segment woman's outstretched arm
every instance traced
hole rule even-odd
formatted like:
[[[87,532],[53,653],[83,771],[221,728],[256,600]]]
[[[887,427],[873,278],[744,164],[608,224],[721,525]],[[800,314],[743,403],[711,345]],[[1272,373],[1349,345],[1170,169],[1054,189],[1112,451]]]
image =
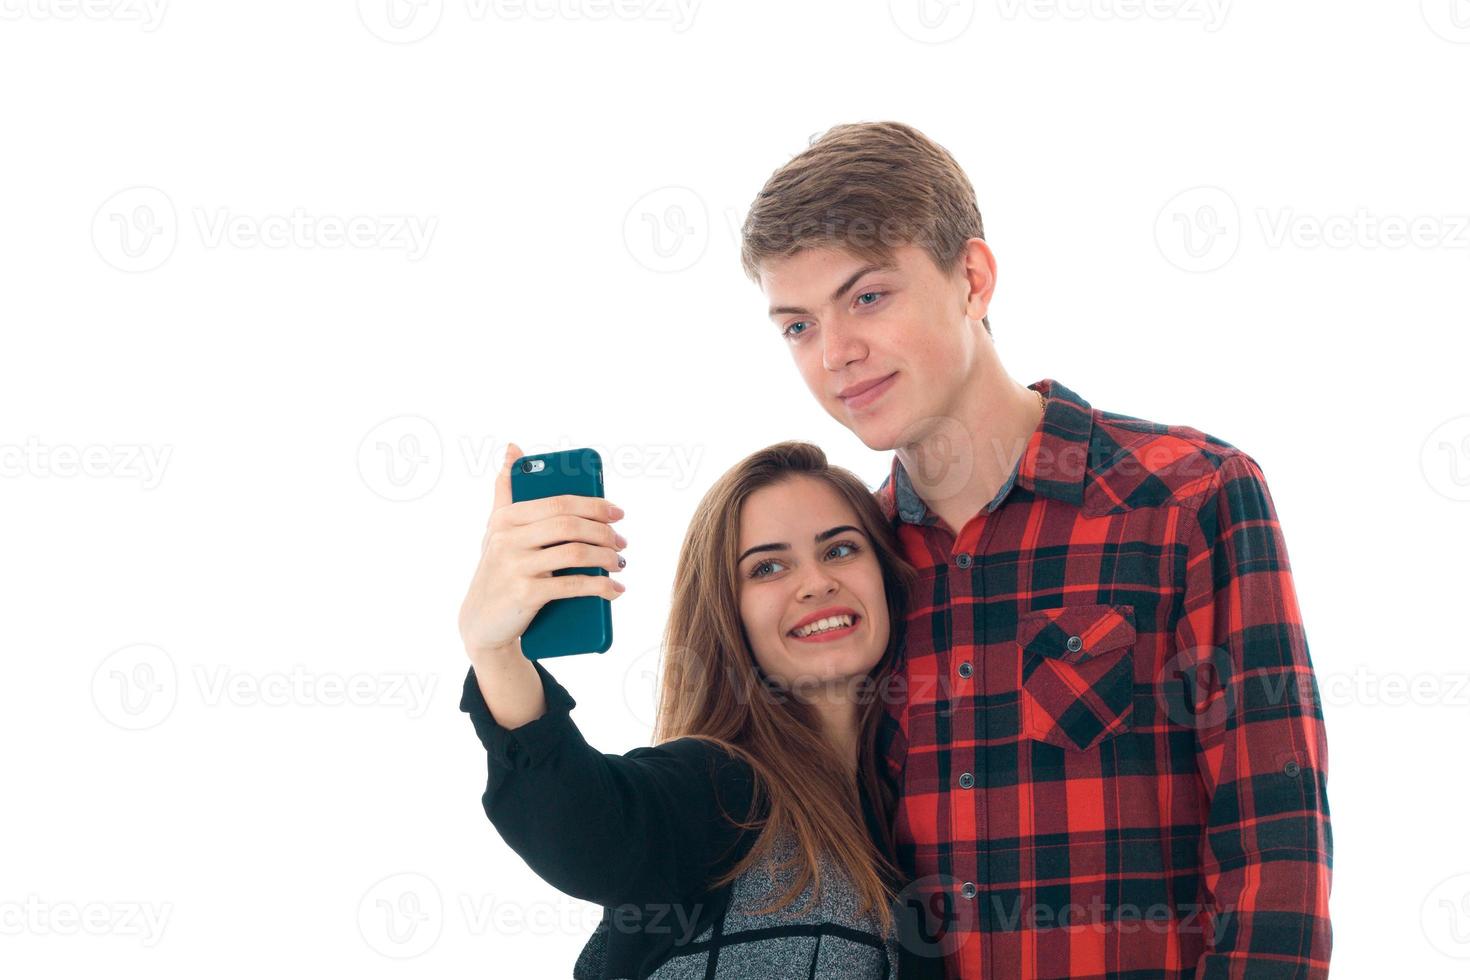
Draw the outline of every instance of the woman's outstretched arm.
[[[520,453],[511,443],[496,480],[493,504],[475,573],[460,610],[459,629],[471,665],[461,701],[487,751],[487,787],[483,796],[484,810],[503,837],[543,879],[568,894],[609,907],[666,903],[697,894],[735,831],[720,815],[717,793],[729,792],[726,809],[742,819],[749,804],[748,780],[719,748],[691,738],[638,749],[621,756],[601,753],[589,746],[568,715],[575,702],[539,663],[525,659],[519,638],[544,603],[576,595],[597,595],[613,601],[622,588],[608,576],[554,574],[561,568],[600,566],[613,573],[624,565],[618,550],[627,543],[610,527],[623,513],[604,499],[567,495],[513,503],[509,470]]]
[[[469,715],[487,754],[487,787],[481,799],[487,816],[505,841],[548,883],[572,896],[613,908],[633,903],[647,916],[665,915],[671,928],[700,914],[686,902],[704,892],[711,872],[733,857],[740,835],[720,811],[744,818],[752,790],[748,766],[700,739],[684,738],[618,755],[601,753],[588,744],[569,715],[576,702],[539,662],[528,661],[517,652],[519,663],[475,663],[466,677],[460,707]],[[516,698],[501,699],[497,679],[508,676],[517,684],[528,676],[534,682],[541,707],[535,718],[513,727],[504,724],[490,702],[514,701],[518,708],[531,700],[523,690]]]
[[[506,729],[516,729],[542,716],[548,710],[543,691],[543,683],[533,662],[524,657],[518,638],[509,648],[499,653],[471,653],[473,674],[484,702],[495,722]]]

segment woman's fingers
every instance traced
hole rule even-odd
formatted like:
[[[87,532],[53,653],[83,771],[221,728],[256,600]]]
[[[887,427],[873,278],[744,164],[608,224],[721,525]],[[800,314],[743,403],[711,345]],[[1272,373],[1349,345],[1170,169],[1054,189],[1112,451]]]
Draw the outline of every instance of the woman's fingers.
[[[491,527],[504,528],[532,524],[552,518],[566,516],[577,517],[606,523],[620,520],[623,516],[622,510],[603,498],[569,494],[497,505],[491,515]]]
[[[511,443],[496,479],[492,511],[482,538],[480,559],[460,613],[460,632],[468,650],[501,649],[521,636],[539,609],[552,600],[589,594],[613,600],[624,588],[606,575],[582,574],[552,575],[564,568],[596,568],[611,572],[619,571],[621,559],[617,552],[627,543],[610,525],[623,517],[622,511],[602,498],[568,494],[528,501],[512,501],[510,474],[521,452]]]
[[[624,587],[607,576],[576,574],[535,579],[531,586],[531,594],[538,607],[557,599],[591,595],[611,600],[621,595]]]
[[[623,566],[621,557],[615,549],[578,542],[572,542],[538,550],[526,559],[526,569],[534,575],[567,568],[601,568],[613,573],[620,571]]]
[[[567,542],[579,542],[611,549],[618,549],[626,546],[626,540],[610,526],[600,521],[568,515],[550,517],[534,523],[511,528],[505,532],[505,538],[513,548],[529,550],[539,549]]]

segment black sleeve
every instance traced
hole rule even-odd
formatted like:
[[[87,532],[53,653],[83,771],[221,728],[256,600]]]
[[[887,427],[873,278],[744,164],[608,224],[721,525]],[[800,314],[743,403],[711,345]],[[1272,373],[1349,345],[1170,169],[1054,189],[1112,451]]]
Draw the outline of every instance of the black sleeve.
[[[752,791],[749,766],[718,748],[694,738],[682,738],[618,755],[601,753],[588,745],[568,713],[576,702],[538,661],[532,661],[542,681],[548,712],[515,730],[497,724],[486,705],[472,667],[465,680],[460,709],[468,713],[487,754],[488,782],[481,801],[488,817],[503,838],[541,878],[568,895],[608,907],[669,901],[702,894],[713,871],[726,868],[741,834],[720,814],[720,808],[744,820]]]

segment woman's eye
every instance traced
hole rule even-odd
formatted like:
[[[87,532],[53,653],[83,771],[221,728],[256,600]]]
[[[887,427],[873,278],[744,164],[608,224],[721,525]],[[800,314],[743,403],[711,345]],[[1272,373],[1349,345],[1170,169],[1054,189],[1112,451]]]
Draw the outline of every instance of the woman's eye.
[[[779,565],[780,562],[768,559],[760,562],[751,569],[750,576],[752,578],[766,577],[767,573],[761,571],[771,565]]]
[[[837,556],[839,557],[848,557],[849,555],[857,553],[860,549],[855,543],[849,542],[840,542],[828,550],[828,556],[840,549],[849,549],[847,554]]]

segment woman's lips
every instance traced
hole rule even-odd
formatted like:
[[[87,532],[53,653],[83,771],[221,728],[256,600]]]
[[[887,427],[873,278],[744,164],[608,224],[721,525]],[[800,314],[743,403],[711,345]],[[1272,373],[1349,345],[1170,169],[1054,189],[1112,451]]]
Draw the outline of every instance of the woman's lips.
[[[853,622],[850,626],[818,632],[809,636],[800,636],[793,634],[789,634],[794,641],[812,643],[825,642],[843,638],[852,634],[861,622],[861,616],[853,616]]]

